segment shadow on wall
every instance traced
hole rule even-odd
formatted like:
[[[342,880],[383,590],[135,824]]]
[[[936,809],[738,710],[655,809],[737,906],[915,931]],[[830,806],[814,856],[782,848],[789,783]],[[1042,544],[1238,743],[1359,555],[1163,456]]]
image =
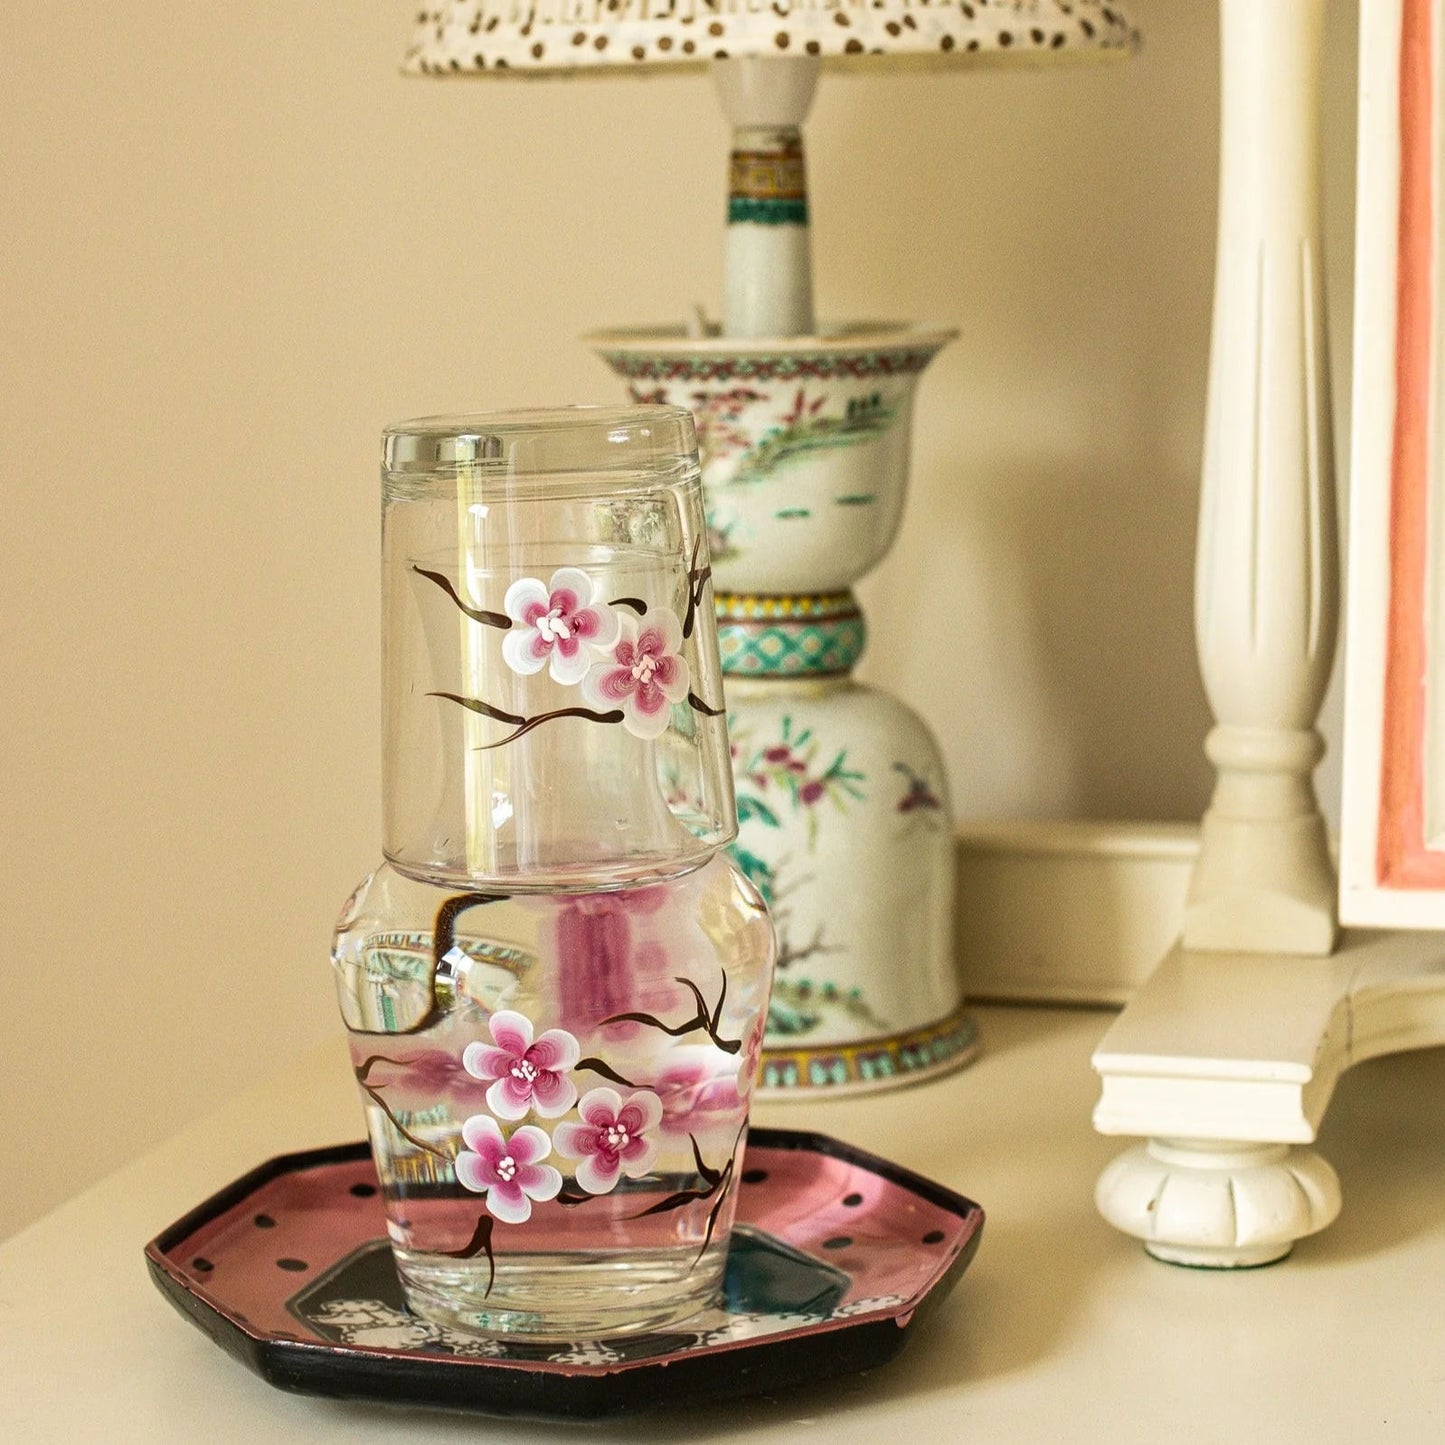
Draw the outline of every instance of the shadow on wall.
[[[922,657],[907,656],[901,682],[946,740],[957,815],[1171,818],[1197,815],[1207,800],[1212,775],[1199,747],[1210,720],[1192,648],[1192,498],[1188,485],[1158,489],[1176,505],[1141,507],[1131,478],[1114,473],[1101,479],[1056,457],[1035,462],[1021,456],[968,469],[946,498],[928,498],[922,575],[955,575],[937,610],[946,616],[947,650],[936,661],[949,669],[952,706],[940,716]],[[918,599],[885,583],[869,601],[878,620],[875,636],[899,636],[917,628]],[[884,662],[900,660],[880,647]]]
[[[1213,775],[1200,750],[1212,720],[1199,675],[1193,633],[1193,563],[1213,276],[1217,181],[1217,7],[1134,3],[1147,43],[1133,62],[1102,67],[944,75],[907,83],[881,79],[824,85],[819,110],[829,152],[851,158],[845,176],[814,167],[823,314],[890,314],[959,327],[960,337],[922,381],[916,414],[914,488],[897,547],[863,590],[873,638],[861,675],[914,701],[941,737],[959,817],[1196,818],[1207,804]],[[1330,3],[1326,99],[1326,225],[1337,395],[1347,395],[1354,7]],[[915,141],[906,157],[869,141],[897,135],[903,106]],[[835,222],[867,197],[867,222],[851,231]],[[1323,726],[1337,755],[1339,714],[1332,697]],[[1328,771],[1321,787],[1331,812],[1336,784]],[[927,255],[909,244],[926,227]]]

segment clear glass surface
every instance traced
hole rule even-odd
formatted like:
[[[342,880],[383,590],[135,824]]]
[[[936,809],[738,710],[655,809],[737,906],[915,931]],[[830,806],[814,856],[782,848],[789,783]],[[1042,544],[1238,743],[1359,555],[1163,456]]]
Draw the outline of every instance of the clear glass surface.
[[[658,1327],[708,1306],[720,1286],[771,975],[772,929],[760,898],[724,853],[701,868],[665,880],[602,893],[497,897],[422,883],[383,865],[353,896],[336,935],[333,962],[401,1280],[413,1309],[454,1328],[569,1341]]]
[[[736,830],[695,438],[689,413],[673,407],[627,407],[426,419],[389,429],[383,455],[384,679],[384,852],[392,864],[414,876],[546,891],[620,883],[699,865]]]
[[[720,1285],[773,965],[773,930],[760,896],[724,853],[737,828],[692,417],[676,407],[633,407],[427,419],[388,430],[383,453],[385,859],[349,900],[335,935],[333,965],[401,1281],[416,1312],[454,1328],[568,1342],[657,1327],[710,1305]]]

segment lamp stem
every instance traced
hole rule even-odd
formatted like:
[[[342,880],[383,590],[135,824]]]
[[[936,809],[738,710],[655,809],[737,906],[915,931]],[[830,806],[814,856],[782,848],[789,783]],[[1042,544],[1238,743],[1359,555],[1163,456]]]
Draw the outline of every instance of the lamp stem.
[[[801,128],[813,98],[820,63],[814,58],[737,58],[715,62],[713,68],[723,108],[733,128],[726,243],[723,332],[729,337],[772,338],[812,334],[815,330],[807,192]]]

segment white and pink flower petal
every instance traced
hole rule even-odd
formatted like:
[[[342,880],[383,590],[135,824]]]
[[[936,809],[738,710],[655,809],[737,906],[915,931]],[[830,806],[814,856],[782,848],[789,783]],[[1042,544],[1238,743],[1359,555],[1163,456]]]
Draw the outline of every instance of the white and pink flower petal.
[[[554,681],[565,686],[572,686],[582,682],[593,665],[592,658],[584,647],[575,638],[561,639],[551,648],[550,674]]]
[[[521,578],[511,584],[504,596],[503,609],[515,623],[533,625],[538,614],[547,612],[549,605],[549,589],[537,578]]]
[[[610,1193],[616,1186],[621,1176],[620,1164],[616,1157],[601,1153],[585,1155],[576,1166],[575,1175],[578,1185],[587,1193],[597,1195]]]
[[[658,607],[651,610],[647,616],[646,623],[639,631],[639,648],[655,657],[680,653],[683,642],[681,624],[675,613],[667,608]]]
[[[485,1203],[487,1210],[500,1222],[518,1224],[526,1222],[532,1214],[532,1203],[515,1179],[511,1181],[500,1181],[492,1185],[487,1192]]]
[[[486,1092],[486,1099],[489,1109],[499,1118],[511,1121],[519,1120],[525,1117],[532,1105],[532,1087],[509,1074],[493,1083]]]
[[[542,639],[540,634],[535,628],[515,627],[504,636],[502,647],[504,661],[513,671],[523,675],[532,675],[541,671],[547,664],[551,649]]]
[[[610,710],[626,702],[632,695],[636,684],[629,667],[609,662],[593,664],[583,679],[582,686],[584,697],[590,706],[603,710]]]
[[[568,1121],[555,1126],[552,1137],[553,1145],[560,1156],[571,1159],[583,1158],[594,1152],[598,1146],[596,1142],[599,1132],[594,1126]]]
[[[485,1193],[496,1179],[495,1170],[489,1170],[479,1155],[469,1151],[462,1151],[455,1160],[454,1169],[458,1181],[465,1188],[476,1193]]]
[[[523,1166],[517,1171],[516,1179],[527,1196],[538,1202],[546,1202],[556,1198],[562,1188],[563,1176],[554,1166],[545,1164]]]
[[[467,1117],[462,1126],[462,1139],[467,1148],[483,1160],[493,1164],[505,1154],[505,1141],[495,1119],[485,1113]]]
[[[555,1072],[569,1070],[577,1065],[581,1055],[580,1045],[576,1037],[565,1029],[553,1028],[544,1031],[530,1047],[527,1057],[537,1068]]]
[[[602,1129],[614,1125],[623,1102],[616,1090],[608,1086],[599,1086],[588,1091],[581,1099],[578,1107],[581,1118],[595,1128]]]
[[[560,1073],[548,1070],[539,1073],[532,1085],[532,1104],[537,1114],[543,1118],[558,1118],[567,1113],[577,1099],[577,1090],[574,1084]]]
[[[663,1114],[662,1101],[656,1093],[650,1090],[639,1090],[629,1095],[618,1115],[618,1122],[633,1136],[655,1128],[661,1121]]]
[[[587,573],[576,567],[561,567],[553,573],[548,583],[549,605],[553,607],[562,606],[566,616],[593,602],[598,587]]]
[[[549,1156],[552,1151],[552,1141],[544,1130],[534,1125],[528,1125],[516,1130],[508,1141],[508,1153],[517,1165],[532,1165]]]
[[[679,654],[669,654],[659,659],[652,679],[670,703],[679,703],[686,700],[690,689],[690,670],[686,659]]]
[[[592,647],[600,649],[610,649],[620,636],[620,625],[617,613],[610,606],[594,605],[579,610],[571,619],[574,637],[581,638]]]
[[[659,689],[651,688],[647,697],[637,692],[624,706],[623,726],[633,735],[644,740],[658,739],[667,729],[671,718],[671,707]]]
[[[462,1057],[463,1066],[470,1075],[481,1080],[496,1080],[507,1074],[515,1057],[497,1046],[475,1041],[467,1045]]]
[[[620,1152],[619,1161],[622,1172],[632,1179],[640,1178],[647,1174],[655,1161],[658,1151],[655,1142],[634,1136]]]
[[[499,1010],[492,1015],[489,1022],[490,1031],[495,1044],[516,1059],[522,1058],[534,1042],[534,1026],[526,1016],[514,1010]]]

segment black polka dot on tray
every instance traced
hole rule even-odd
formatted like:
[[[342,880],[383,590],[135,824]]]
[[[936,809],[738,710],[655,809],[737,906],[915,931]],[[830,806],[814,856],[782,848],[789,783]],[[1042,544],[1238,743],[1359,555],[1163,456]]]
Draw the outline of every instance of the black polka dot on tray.
[[[857,1207],[863,1203],[863,1195],[854,1191],[843,1198],[842,1202],[845,1207],[853,1208]]]
[[[275,1219],[269,1215],[264,1213],[259,1213],[254,1218],[254,1223],[256,1227],[264,1229],[274,1228],[276,1223]]]
[[[741,1178],[745,1184],[756,1184],[765,1182],[768,1177],[767,1171],[760,1168],[750,1168],[743,1171]]]
[[[943,1241],[945,1237],[944,1231],[935,1229],[928,1232],[922,1236],[922,1243],[931,1245],[939,1243]]]
[[[849,1247],[853,1242],[851,1237],[844,1235],[837,1235],[824,1240],[821,1247],[826,1250],[839,1250]]]
[[[197,1271],[203,1273],[210,1273],[215,1267],[212,1261],[204,1257],[196,1257],[192,1262],[192,1268]]]
[[[376,1186],[363,1182],[352,1185],[349,1192],[354,1196],[360,1198],[366,1198],[374,1196],[377,1192]]]
[[[283,1257],[276,1261],[277,1266],[283,1270],[291,1272],[304,1272],[310,1267],[305,1261],[290,1257]]]

